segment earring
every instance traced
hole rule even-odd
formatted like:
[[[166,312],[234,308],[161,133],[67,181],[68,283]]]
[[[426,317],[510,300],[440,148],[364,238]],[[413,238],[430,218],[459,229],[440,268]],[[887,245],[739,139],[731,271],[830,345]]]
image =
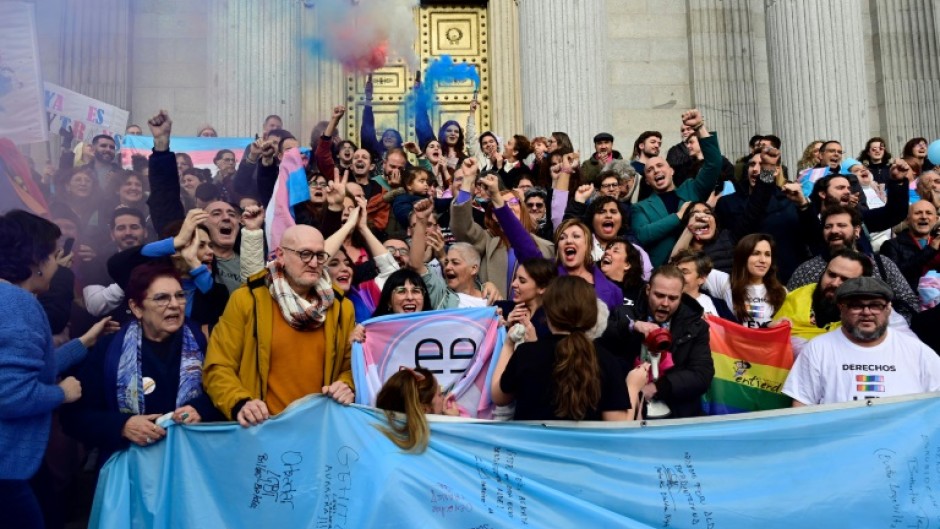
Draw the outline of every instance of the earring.
[[[42,276],[43,274],[41,270],[37,270],[37,276]]]

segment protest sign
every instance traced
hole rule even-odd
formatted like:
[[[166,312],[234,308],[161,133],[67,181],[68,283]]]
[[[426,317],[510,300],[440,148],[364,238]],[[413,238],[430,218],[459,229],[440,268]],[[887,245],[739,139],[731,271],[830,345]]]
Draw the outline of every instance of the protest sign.
[[[0,2],[0,138],[8,138],[17,144],[26,144],[44,141],[48,139],[43,110],[43,93],[35,21],[34,4],[23,2]]]
[[[90,142],[96,135],[105,134],[113,137],[116,144],[120,148],[128,120],[129,112],[104,102],[86,96],[49,82],[45,82],[44,100],[49,132],[57,133],[62,128],[71,127],[75,141]]]

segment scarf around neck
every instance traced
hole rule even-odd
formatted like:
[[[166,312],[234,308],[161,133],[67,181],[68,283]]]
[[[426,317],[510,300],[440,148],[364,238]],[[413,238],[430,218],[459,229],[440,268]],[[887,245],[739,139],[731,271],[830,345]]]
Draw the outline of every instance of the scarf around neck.
[[[284,275],[283,270],[278,266],[277,261],[273,260],[267,264],[268,274],[266,281],[272,298],[276,301],[285,320],[292,328],[299,330],[309,330],[321,327],[325,322],[326,314],[334,300],[334,293],[329,275],[324,267],[314,289],[317,297],[311,302],[300,296],[292,289]]]

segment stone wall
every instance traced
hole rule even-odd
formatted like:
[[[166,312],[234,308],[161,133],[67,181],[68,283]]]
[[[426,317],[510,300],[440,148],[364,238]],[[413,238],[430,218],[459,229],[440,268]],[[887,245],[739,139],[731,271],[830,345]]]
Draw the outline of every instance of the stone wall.
[[[634,139],[644,130],[661,130],[666,148],[679,141],[679,116],[684,109],[699,105],[730,159],[743,154],[750,134],[774,132],[785,139],[785,161],[793,166],[806,142],[818,135],[843,139],[846,153],[857,154],[869,136],[883,135],[896,155],[906,139],[916,135],[940,137],[940,0],[520,0],[489,1],[492,41],[508,47],[490,58],[499,79],[494,85],[493,118],[497,133],[547,134],[553,130],[567,130],[585,155],[592,151],[590,136],[603,129],[614,134],[616,148],[629,157]],[[211,122],[222,135],[251,135],[267,113],[283,114],[287,127],[305,138],[314,123],[328,116],[331,107],[345,99],[345,78],[339,65],[293,50],[290,44],[318,31],[317,9],[295,0],[273,0],[260,14],[253,0],[136,0],[35,0],[39,17],[38,35],[44,78],[130,110],[132,122],[140,124],[161,107],[171,112],[177,134],[192,135],[199,124]],[[38,160],[45,145],[29,149]],[[257,68],[258,57],[269,58],[270,64]]]

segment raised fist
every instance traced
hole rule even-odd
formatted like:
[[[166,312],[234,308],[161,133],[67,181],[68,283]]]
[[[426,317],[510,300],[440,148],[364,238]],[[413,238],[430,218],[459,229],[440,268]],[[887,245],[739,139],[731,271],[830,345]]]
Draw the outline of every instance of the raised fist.
[[[692,109],[682,114],[682,121],[684,125],[693,129],[698,129],[700,125],[704,122],[702,115],[698,109]]]
[[[162,137],[169,137],[172,129],[172,121],[169,116],[167,111],[161,109],[158,114],[149,119],[148,123],[151,133],[154,138]]]

